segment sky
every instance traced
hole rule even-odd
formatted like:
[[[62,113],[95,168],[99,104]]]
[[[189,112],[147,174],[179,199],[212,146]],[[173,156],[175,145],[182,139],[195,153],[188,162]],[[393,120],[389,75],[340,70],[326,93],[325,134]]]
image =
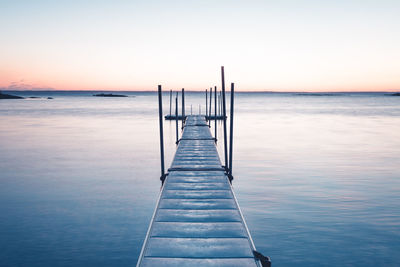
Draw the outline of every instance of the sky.
[[[400,91],[400,0],[339,0],[331,1],[317,0],[233,1],[217,0],[194,1],[190,0],[176,1],[163,0],[127,1],[115,0],[111,1],[37,0],[24,1],[16,0],[0,0],[0,88],[4,90],[48,89],[65,90],[156,90],[158,83],[167,89],[203,90],[215,85],[220,86],[220,66],[225,65],[226,83],[235,82],[235,90],[243,91]]]

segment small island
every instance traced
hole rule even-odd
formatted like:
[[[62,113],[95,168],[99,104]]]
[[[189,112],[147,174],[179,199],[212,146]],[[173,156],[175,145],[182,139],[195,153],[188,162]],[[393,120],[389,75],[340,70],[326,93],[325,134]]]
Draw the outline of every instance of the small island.
[[[5,94],[0,91],[0,99],[24,99],[24,97],[18,96],[13,95]]]
[[[400,96],[400,95],[399,91],[398,93],[394,93],[390,95],[392,96]]]
[[[117,94],[108,93],[110,94],[99,93],[101,94],[95,94],[92,96],[101,97],[127,97],[129,96]]]
[[[341,94],[335,93],[296,93],[296,95],[303,96],[338,96]]]

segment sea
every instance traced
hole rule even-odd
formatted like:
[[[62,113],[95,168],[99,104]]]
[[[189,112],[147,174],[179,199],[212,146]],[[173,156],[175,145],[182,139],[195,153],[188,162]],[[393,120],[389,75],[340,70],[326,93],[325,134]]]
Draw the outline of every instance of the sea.
[[[233,187],[257,250],[270,258],[274,266],[400,266],[400,98],[389,93],[251,93],[237,92],[235,98],[233,144]],[[94,97],[92,91],[11,91],[6,93],[28,97],[24,99],[0,100],[0,266],[135,266],[161,189],[157,92],[115,92],[129,97]],[[205,114],[206,101],[204,92],[186,92],[186,114]],[[165,156],[168,167],[176,150],[175,138],[175,121],[164,121]],[[163,114],[167,115],[175,110],[175,92],[170,109],[170,91],[163,93]],[[219,156],[224,159],[222,123],[217,122]],[[179,93],[178,99],[180,111],[181,97]],[[210,129],[214,135],[214,121]]]

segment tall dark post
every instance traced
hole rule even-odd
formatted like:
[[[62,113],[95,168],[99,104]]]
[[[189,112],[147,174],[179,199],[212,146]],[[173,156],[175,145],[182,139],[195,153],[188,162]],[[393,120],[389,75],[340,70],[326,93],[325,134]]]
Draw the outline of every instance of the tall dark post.
[[[175,104],[175,109],[176,125],[176,144],[180,143],[179,142],[178,124],[178,92],[176,93]]]
[[[205,113],[206,117],[206,121],[207,120],[208,106],[208,92],[206,88],[205,92],[206,98],[206,115]]]
[[[209,117],[209,128],[211,125],[211,119],[212,103],[212,87],[210,87],[210,96],[209,101],[210,99],[209,104],[209,113],[208,111]]]
[[[222,89],[220,93],[221,94],[220,101],[221,101],[220,110],[220,115],[222,118],[223,112],[223,107],[222,100],[223,102],[222,95]]]
[[[184,88],[182,88],[182,129],[183,129],[185,121],[185,101]]]
[[[222,65],[221,70],[222,89],[222,100],[223,108],[223,121],[224,139],[224,153],[225,165],[225,169],[228,171],[229,166],[226,164],[228,164],[228,160],[227,141],[227,136],[226,117],[226,110],[225,91],[225,83],[224,72],[224,68]]]
[[[219,102],[220,102],[219,105],[219,116],[222,116],[222,90],[220,91]]]
[[[160,147],[161,165],[161,176],[160,178],[162,182],[164,181],[165,177],[164,157],[164,144],[163,139],[164,141],[163,134],[163,120],[162,101],[162,92],[161,85],[158,85],[158,92],[159,110],[159,120],[160,138]]]
[[[170,117],[172,115],[171,110],[172,112],[172,90],[170,90],[170,100],[169,113]]]
[[[233,179],[232,174],[232,169],[233,151],[233,125],[234,107],[234,83],[231,83],[231,93],[230,112],[230,135],[229,154],[229,169],[230,179]]]
[[[219,117],[220,113],[220,96],[218,93],[217,98],[218,96],[218,101],[217,106],[218,104],[217,110],[217,114]]]
[[[214,92],[214,111],[215,127],[215,142],[217,142],[217,88],[215,85]]]

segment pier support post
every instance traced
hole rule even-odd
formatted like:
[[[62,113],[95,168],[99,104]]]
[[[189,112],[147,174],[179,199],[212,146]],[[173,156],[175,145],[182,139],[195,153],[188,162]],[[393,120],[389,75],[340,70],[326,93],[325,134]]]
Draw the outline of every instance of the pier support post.
[[[175,109],[176,125],[176,144],[180,143],[179,142],[178,124],[178,92],[176,93],[175,104]]]
[[[220,116],[220,112],[221,100],[221,96],[222,95],[218,94],[218,103],[217,112],[218,114],[216,115]]]
[[[185,99],[184,88],[182,88],[182,129],[184,128],[185,118],[186,118],[185,115]]]
[[[163,184],[165,179],[166,173],[165,175],[164,156],[164,146],[163,127],[163,120],[162,101],[162,89],[161,85],[158,85],[158,91],[159,111],[159,119],[160,139],[160,147],[161,167],[161,173],[160,180],[161,180]]]
[[[215,130],[215,142],[217,142],[217,86],[215,86],[214,89],[214,112],[215,126],[214,124]]]
[[[219,116],[222,116],[222,90],[220,91],[219,102]]]
[[[229,153],[229,174],[228,176],[231,182],[233,180],[232,171],[233,150],[233,125],[234,107],[234,83],[231,83],[231,93],[230,112],[230,134]]]
[[[227,144],[227,136],[226,117],[226,110],[225,91],[225,83],[224,70],[224,66],[221,66],[221,71],[222,89],[222,99],[223,121],[224,139],[224,153],[225,165],[224,167],[227,173],[229,173],[228,159]]]
[[[170,118],[172,114],[171,110],[172,112],[172,90],[170,90],[170,100],[169,105],[170,103],[169,108],[169,112]]]
[[[209,113],[208,111],[209,117],[208,126],[211,127],[211,119],[212,103],[212,87],[210,87],[210,91],[209,106]]]
[[[206,88],[205,92],[206,98],[206,108],[204,109],[206,109],[205,113],[206,119],[207,121],[208,109],[208,91]]]

